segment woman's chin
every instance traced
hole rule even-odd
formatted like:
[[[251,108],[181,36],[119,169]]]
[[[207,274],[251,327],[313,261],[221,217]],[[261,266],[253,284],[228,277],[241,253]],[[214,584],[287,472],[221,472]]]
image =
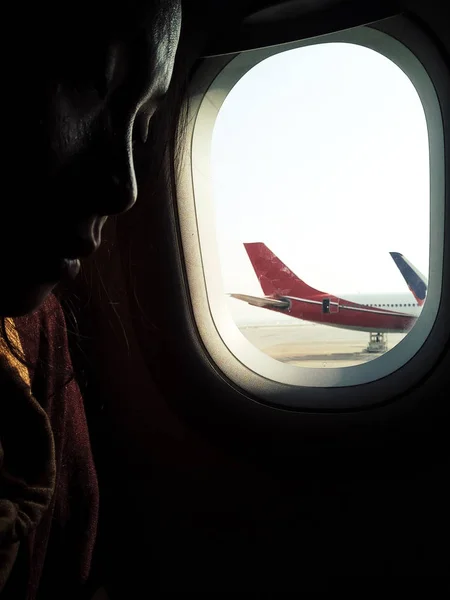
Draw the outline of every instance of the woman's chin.
[[[52,291],[56,284],[54,283],[37,283],[26,286],[16,285],[12,286],[8,289],[3,289],[0,295],[0,316],[5,317],[19,317],[33,312],[38,309]]]

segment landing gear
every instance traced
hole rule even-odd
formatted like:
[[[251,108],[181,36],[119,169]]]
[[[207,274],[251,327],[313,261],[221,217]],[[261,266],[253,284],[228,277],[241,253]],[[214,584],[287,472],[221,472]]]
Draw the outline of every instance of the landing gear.
[[[370,333],[370,337],[368,345],[365,352],[374,353],[383,353],[388,350],[387,341],[387,334],[381,333]]]

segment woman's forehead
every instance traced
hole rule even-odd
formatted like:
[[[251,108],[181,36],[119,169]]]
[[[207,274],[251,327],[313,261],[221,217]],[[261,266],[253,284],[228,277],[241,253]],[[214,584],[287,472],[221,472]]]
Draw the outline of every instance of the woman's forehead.
[[[88,80],[104,68],[111,49],[111,45],[119,41],[130,44],[145,38],[147,59],[161,70],[161,61],[171,63],[178,41],[181,24],[181,13],[180,0],[131,0],[127,3],[121,2],[113,8],[102,0],[96,0],[90,5],[84,0],[76,6],[75,14],[70,19],[58,18],[63,16],[56,14],[50,32],[39,31],[36,45],[29,45],[38,51],[34,54],[34,59],[40,62],[40,72],[47,72],[51,80],[59,80],[73,77],[77,81]]]
[[[30,41],[43,49],[47,47],[53,51],[68,53],[77,53],[84,48],[92,50],[100,49],[112,41],[131,39],[145,31],[155,36],[156,42],[161,37],[178,35],[181,21],[181,0],[133,0],[114,2],[103,0],[79,0],[81,1],[66,4],[64,9],[45,8],[33,28]]]

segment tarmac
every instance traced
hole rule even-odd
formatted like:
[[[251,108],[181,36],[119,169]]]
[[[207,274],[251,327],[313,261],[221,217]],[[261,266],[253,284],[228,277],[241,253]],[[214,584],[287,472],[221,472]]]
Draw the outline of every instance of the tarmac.
[[[258,326],[253,325],[239,328],[243,335],[260,350],[279,361],[298,366],[314,368],[332,368],[356,365],[376,359],[381,353],[366,352],[369,339],[369,333],[342,329],[315,324],[300,323],[291,325],[287,324],[280,325]],[[408,333],[389,333],[387,337],[388,351],[397,345]]]

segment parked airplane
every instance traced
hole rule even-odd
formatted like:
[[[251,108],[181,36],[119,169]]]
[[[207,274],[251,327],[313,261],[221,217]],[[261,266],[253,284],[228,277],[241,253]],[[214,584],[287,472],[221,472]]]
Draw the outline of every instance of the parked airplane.
[[[320,291],[310,286],[293,273],[264,243],[244,243],[244,245],[265,296],[261,297],[232,293],[232,297],[246,302],[251,305],[286,314],[299,319],[341,328],[368,332],[380,336],[372,342],[385,343],[382,334],[393,332],[406,332],[410,330],[421,312],[426,297],[427,280],[401,253],[390,252],[391,256],[402,274],[411,292],[402,294],[345,294],[341,297]]]

